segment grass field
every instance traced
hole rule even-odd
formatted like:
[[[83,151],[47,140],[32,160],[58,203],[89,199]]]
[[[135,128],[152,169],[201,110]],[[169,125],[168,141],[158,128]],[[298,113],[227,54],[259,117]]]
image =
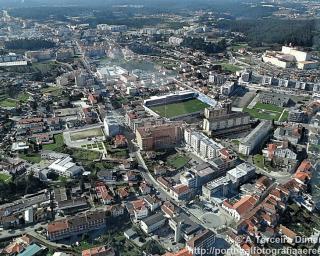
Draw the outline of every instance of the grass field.
[[[52,87],[46,87],[41,89],[41,92],[45,94],[49,94],[53,96],[54,97],[56,97],[61,96],[64,89],[60,87],[54,86],[50,86]]]
[[[149,108],[152,110],[156,113],[163,117],[165,117],[169,118],[196,112],[200,111],[209,106],[209,105],[197,99],[192,99],[186,101],[157,106],[151,107]]]
[[[253,156],[253,163],[260,168],[262,168],[263,170],[264,166],[264,159],[263,155],[257,154]]]
[[[76,140],[80,140],[95,137],[99,137],[104,135],[101,129],[102,128],[92,128],[94,129],[90,129],[81,131],[74,132],[70,132],[70,136],[71,140],[75,141]]]
[[[287,111],[280,107],[271,104],[257,103],[252,109],[246,108],[243,109],[243,111],[249,113],[251,117],[266,120],[284,121],[287,119],[288,115]],[[283,110],[284,112],[282,116],[282,114]],[[278,119],[281,117],[281,120]]]
[[[12,178],[11,175],[9,175],[5,173],[0,173],[0,183],[8,183],[11,179]]]
[[[20,154],[19,156],[23,159],[31,163],[39,163],[41,161],[41,157],[40,154],[33,153],[31,154]]]
[[[54,135],[54,143],[50,144],[46,144],[41,147],[45,150],[60,151],[61,151],[62,148],[64,144],[63,136],[61,132],[60,134],[58,134]]]
[[[176,154],[172,156],[171,156],[167,159],[167,163],[171,166],[177,169],[179,169],[183,167],[187,164],[190,159],[187,157],[182,155]]]
[[[221,65],[222,69],[222,70],[232,72],[230,73],[235,73],[236,71],[240,71],[242,68],[238,66],[232,64],[226,63],[218,63]]]
[[[11,108],[16,107],[17,103],[21,102],[22,103],[26,103],[28,101],[29,97],[28,93],[22,92],[18,94],[17,97],[13,98],[9,98],[7,95],[2,98],[1,96],[0,105],[2,107],[6,107]]]
[[[0,101],[0,106],[2,107],[6,107],[11,108],[16,107],[17,101],[13,99],[9,98],[5,99],[4,99]]]
[[[279,120],[280,122],[284,122],[288,120],[289,112],[290,111],[284,110],[283,114],[282,115]]]
[[[80,149],[72,149],[72,156],[75,160],[76,161],[92,162],[92,161],[100,158],[100,153],[95,151],[84,150]]]
[[[235,44],[230,47],[233,51],[237,51],[242,48],[248,48],[248,44],[246,43],[238,43],[236,44]]]

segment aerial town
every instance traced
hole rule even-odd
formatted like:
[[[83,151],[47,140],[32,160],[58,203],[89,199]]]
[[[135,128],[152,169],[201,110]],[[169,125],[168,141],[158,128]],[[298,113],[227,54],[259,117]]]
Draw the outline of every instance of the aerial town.
[[[29,256],[138,256],[143,255],[174,256],[223,255],[236,256],[265,255],[320,255],[320,165],[320,5],[319,1],[279,0],[252,1],[232,0],[196,0],[192,1],[172,0],[100,1],[0,0],[0,255]]]

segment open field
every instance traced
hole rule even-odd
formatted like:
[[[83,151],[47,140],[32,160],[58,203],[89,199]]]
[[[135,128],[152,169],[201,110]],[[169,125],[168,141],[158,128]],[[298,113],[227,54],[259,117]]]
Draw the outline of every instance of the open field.
[[[92,128],[94,129],[82,130],[83,131],[70,132],[70,137],[72,141],[81,140],[89,138],[98,137],[104,136],[104,135],[101,128]]]
[[[149,108],[161,116],[169,118],[196,112],[200,111],[209,106],[209,105],[197,99],[192,99],[190,100],[184,101],[182,102],[174,103],[163,105],[151,107]]]
[[[258,102],[252,109],[246,108],[243,109],[243,111],[249,113],[251,117],[265,120],[286,121],[287,117],[288,117],[288,113],[284,108],[276,106],[276,105],[260,103]],[[281,116],[281,120],[279,120],[280,118]]]

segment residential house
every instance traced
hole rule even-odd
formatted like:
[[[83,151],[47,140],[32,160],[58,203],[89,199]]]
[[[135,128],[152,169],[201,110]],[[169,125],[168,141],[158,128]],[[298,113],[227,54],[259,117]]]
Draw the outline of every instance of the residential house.
[[[292,144],[297,144],[301,141],[303,134],[303,127],[300,125],[296,125],[292,126],[278,127],[274,132],[274,137],[278,140],[282,141],[286,140],[290,142]]]
[[[280,225],[279,229],[279,233],[283,236],[288,244],[292,245],[294,244],[297,237],[297,234],[295,232],[288,228],[282,225]]]
[[[114,200],[113,196],[111,194],[107,189],[105,185],[101,184],[100,184],[96,186],[96,190],[98,197],[104,205],[105,204],[111,204]]]
[[[139,200],[132,201],[133,210],[135,221],[141,220],[142,219],[148,216],[148,209],[146,205],[146,203],[143,199],[139,199]]]
[[[222,207],[225,210],[234,218],[239,221],[244,215],[254,207],[257,201],[257,200],[254,196],[250,195],[248,195],[243,197],[235,203],[233,204],[230,203],[226,200],[223,202]]]
[[[116,204],[118,205],[111,205],[106,208],[106,211],[110,213],[112,217],[118,217],[124,215],[125,211],[124,212],[124,207],[122,205]]]
[[[139,187],[139,189],[142,195],[145,195],[150,194],[151,190],[150,186],[149,186],[145,181],[141,183]]]
[[[111,247],[108,248],[104,246],[97,246],[99,247],[95,247],[88,249],[82,251],[82,256],[114,256],[116,255],[114,249]]]
[[[169,201],[165,201],[161,207],[162,212],[164,213],[167,218],[169,218],[176,217],[179,213],[179,207],[175,206],[174,204]]]
[[[125,187],[120,187],[122,188],[118,188],[117,192],[120,198],[120,199],[124,199],[128,197],[129,195],[128,189]]]
[[[144,201],[145,201],[147,206],[150,210],[152,212],[156,210],[160,207],[162,202],[161,199],[154,195],[152,196],[148,194],[148,195],[144,197]]]
[[[269,177],[265,176],[262,176],[258,179],[257,180],[255,184],[255,188],[261,192],[263,192],[271,185],[272,181]]]
[[[178,184],[170,188],[170,193],[174,198],[176,200],[188,200],[190,196],[190,191],[188,186],[183,184]]]
[[[173,185],[173,182],[171,178],[165,177],[158,177],[157,180],[160,185],[165,189],[168,191],[170,190]]]
[[[117,148],[123,148],[127,146],[127,140],[125,136],[123,135],[116,135],[114,139],[114,146]]]

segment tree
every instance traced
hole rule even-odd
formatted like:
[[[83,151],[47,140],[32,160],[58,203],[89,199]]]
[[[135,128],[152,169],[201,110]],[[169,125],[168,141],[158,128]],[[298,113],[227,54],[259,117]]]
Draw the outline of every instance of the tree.
[[[149,240],[142,248],[147,254],[156,255],[162,255],[165,251],[157,242],[153,240]]]

